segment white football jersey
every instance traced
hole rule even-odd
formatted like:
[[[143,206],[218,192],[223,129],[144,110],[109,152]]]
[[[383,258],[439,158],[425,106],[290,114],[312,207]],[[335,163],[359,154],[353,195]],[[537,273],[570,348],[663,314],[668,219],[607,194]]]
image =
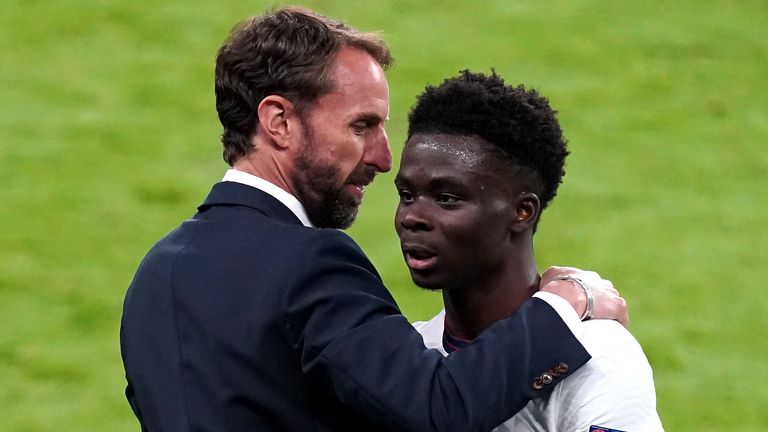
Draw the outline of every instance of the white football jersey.
[[[519,413],[495,429],[496,432],[528,431],[545,432],[557,432],[624,431],[629,432],[664,431],[656,409],[656,399],[652,370],[639,344],[631,334],[617,322],[606,320],[590,320],[582,323],[584,331],[579,339],[592,357],[584,366],[556,385],[551,394],[532,401]],[[437,349],[447,356],[442,344],[445,310],[429,321],[413,323],[414,327],[421,333],[427,347]]]

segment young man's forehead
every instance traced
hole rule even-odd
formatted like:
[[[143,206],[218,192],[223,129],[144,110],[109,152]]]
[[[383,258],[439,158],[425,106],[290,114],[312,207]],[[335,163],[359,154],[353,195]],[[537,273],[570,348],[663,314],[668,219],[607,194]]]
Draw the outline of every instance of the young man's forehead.
[[[469,165],[474,165],[479,163],[484,160],[488,152],[487,143],[479,137],[466,135],[454,135],[442,133],[428,133],[424,134],[415,134],[407,141],[405,151],[410,145],[415,148],[443,153],[460,162]]]

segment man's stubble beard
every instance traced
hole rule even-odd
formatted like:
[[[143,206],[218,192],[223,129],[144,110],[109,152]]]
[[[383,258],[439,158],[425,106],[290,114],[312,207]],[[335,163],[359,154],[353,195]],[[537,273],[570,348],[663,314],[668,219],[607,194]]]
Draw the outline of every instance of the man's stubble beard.
[[[362,166],[357,166],[347,179],[341,180],[337,168],[330,163],[317,160],[316,154],[319,144],[315,141],[313,131],[308,121],[303,121],[305,145],[296,162],[295,168],[292,174],[292,179],[298,199],[303,205],[311,222],[318,228],[325,228],[346,229],[353,223],[357,216],[360,203],[350,196],[344,194],[343,186],[351,180],[373,178],[375,172],[372,167]]]

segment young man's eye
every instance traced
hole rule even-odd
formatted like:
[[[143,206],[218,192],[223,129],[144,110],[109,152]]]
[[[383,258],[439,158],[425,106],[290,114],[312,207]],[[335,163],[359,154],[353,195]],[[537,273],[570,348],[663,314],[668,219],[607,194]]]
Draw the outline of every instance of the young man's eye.
[[[413,201],[413,197],[411,193],[409,191],[401,189],[398,189],[398,194],[402,203],[409,203]]]
[[[439,194],[436,200],[439,204],[454,204],[460,200],[461,199],[457,196],[449,194]]]

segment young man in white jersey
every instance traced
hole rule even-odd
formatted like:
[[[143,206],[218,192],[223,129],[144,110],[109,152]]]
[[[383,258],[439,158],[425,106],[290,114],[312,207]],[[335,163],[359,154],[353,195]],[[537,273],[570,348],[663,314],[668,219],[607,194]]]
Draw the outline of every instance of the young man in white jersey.
[[[562,179],[567,147],[555,114],[544,97],[522,86],[510,87],[494,72],[488,76],[464,71],[459,76],[447,80],[437,87],[427,87],[409,116],[408,140],[403,151],[400,169],[395,181],[400,198],[395,221],[404,257],[414,282],[422,288],[442,291],[445,309],[430,321],[414,323],[428,347],[437,349],[447,355],[464,347],[497,321],[510,315],[538,289],[540,280],[533,253],[533,237],[542,210],[551,202]],[[569,369],[564,363],[535,378],[530,385],[544,394],[495,430],[503,431],[663,431],[656,409],[652,371],[639,344],[625,328],[615,321],[589,321],[589,310],[584,311],[579,338],[594,358],[563,382],[555,379]],[[589,282],[575,278],[572,282],[589,290]]]

